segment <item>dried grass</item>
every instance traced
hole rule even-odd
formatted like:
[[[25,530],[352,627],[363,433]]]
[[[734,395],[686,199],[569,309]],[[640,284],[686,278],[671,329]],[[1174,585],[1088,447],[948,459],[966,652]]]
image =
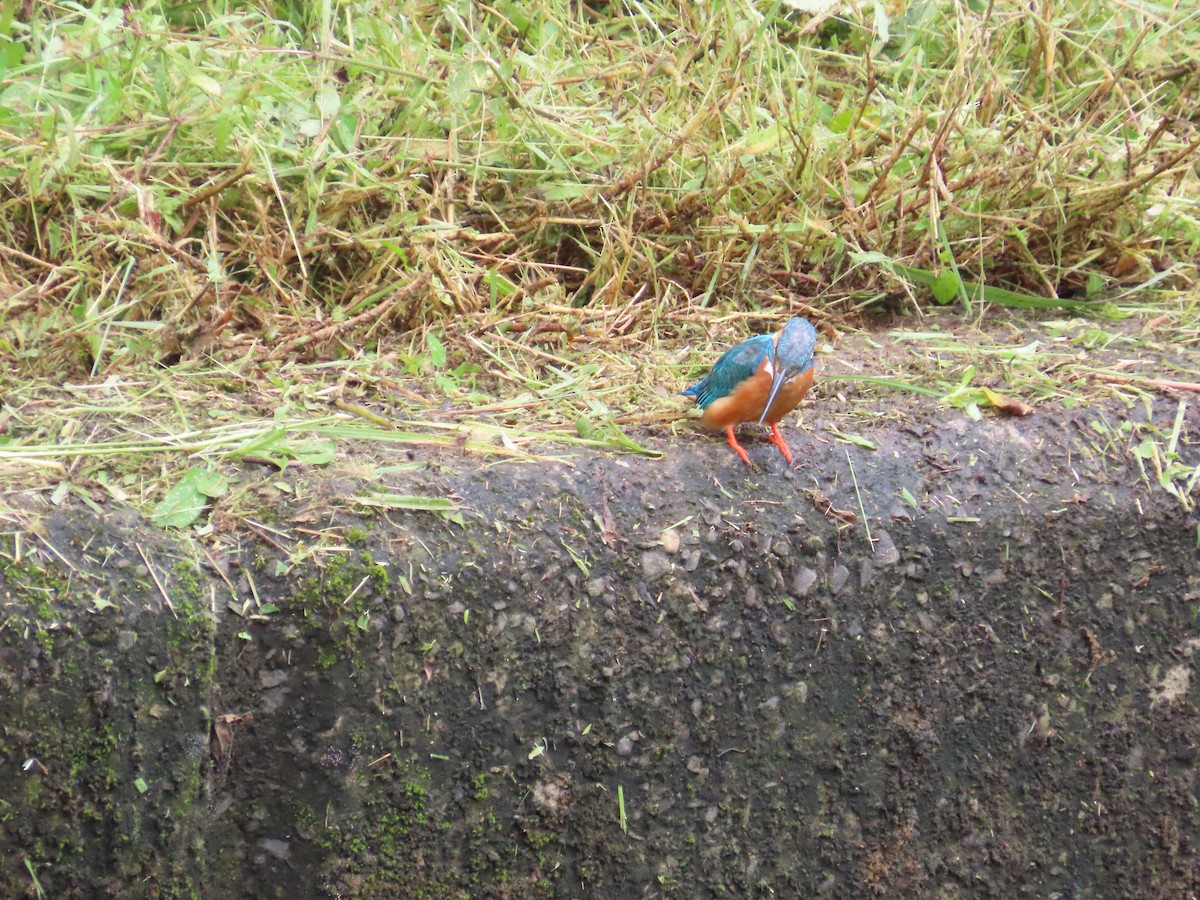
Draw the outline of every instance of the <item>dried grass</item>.
[[[1200,48],[1189,36],[1200,22],[1191,5],[1102,7],[1080,0],[1016,7],[914,1],[885,23],[876,11],[847,4],[814,19],[778,3],[588,5],[547,0],[493,4],[265,3],[235,13],[216,3],[141,8],[40,3],[8,23],[0,118],[0,256],[5,262],[3,354],[15,365],[101,377],[147,361],[334,357],[392,344],[394,333],[442,321],[450,338],[500,327],[614,341],[736,310],[780,315],[801,306],[835,312],[904,298],[909,289],[888,262],[950,278],[948,296],[966,280],[1051,299],[1102,296],[1114,286],[1157,279],[1159,288],[1194,284],[1198,129],[1188,101],[1200,75]]]

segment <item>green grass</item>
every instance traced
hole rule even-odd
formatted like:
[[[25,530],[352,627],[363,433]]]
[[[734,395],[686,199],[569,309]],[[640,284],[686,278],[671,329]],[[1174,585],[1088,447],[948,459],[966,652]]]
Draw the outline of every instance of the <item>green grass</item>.
[[[0,468],[128,454],[122,477],[151,477],[150,456],[232,458],[259,439],[277,456],[298,441],[423,441],[527,459],[534,441],[644,453],[627,428],[677,417],[656,411],[720,344],[798,312],[846,328],[874,309],[913,314],[946,302],[978,315],[993,306],[1062,307],[1103,320],[1124,303],[1189,291],[1197,280],[1200,131],[1191,102],[1200,65],[1200,10],[1182,0],[1150,7],[1052,0],[1034,6],[940,1],[839,5],[816,17],[771,0],[606,3],[569,0],[421,3],[352,2],[0,3],[0,368],[10,411]],[[923,385],[889,372],[872,386],[948,394],[961,371]],[[1170,306],[1182,342],[1195,343],[1196,306]],[[266,408],[285,421],[259,424]]]
[[[0,239],[6,266],[3,353],[12,359],[101,375],[135,363],[209,355],[352,354],[412,325],[447,320],[457,332],[502,323],[514,331],[559,307],[595,311],[573,317],[571,331],[627,331],[702,308],[775,310],[792,297],[879,303],[929,273],[942,300],[972,300],[962,285],[1008,287],[1019,297],[1081,299],[1167,272],[1188,279],[1200,237],[1194,206],[1198,141],[1187,89],[1200,62],[1200,11],[1188,4],[1111,7],[1077,0],[1042,4],[1038,15],[1003,5],[914,1],[885,21],[880,10],[812,18],[770,2],[583,4],[564,1],[390,4],[385,2],[120,4],[101,1],[90,7],[52,2],[0,17],[5,67],[0,85]]]

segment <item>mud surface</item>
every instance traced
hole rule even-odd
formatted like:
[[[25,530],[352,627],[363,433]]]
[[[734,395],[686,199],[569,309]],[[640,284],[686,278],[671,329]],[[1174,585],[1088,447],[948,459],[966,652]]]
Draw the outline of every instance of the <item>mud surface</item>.
[[[215,556],[112,509],[29,510],[29,532],[0,538],[4,611],[0,643],[0,896],[50,896],[357,897],[1183,897],[1200,891],[1200,718],[1196,717],[1200,590],[1196,516],[1155,490],[1091,426],[1097,410],[975,422],[953,410],[861,427],[875,450],[831,440],[816,409],[788,434],[798,461],[790,473],[769,443],[746,441],[761,470],[748,473],[718,438],[673,439],[667,459],[579,458],[574,467],[420,458],[385,469],[286,473],[298,500],[279,503],[262,476],[263,512],[239,551]],[[461,525],[431,513],[352,509],[345,500],[368,481],[397,493],[452,494],[462,502]],[[1176,402],[1148,410],[1105,410],[1171,424]]]

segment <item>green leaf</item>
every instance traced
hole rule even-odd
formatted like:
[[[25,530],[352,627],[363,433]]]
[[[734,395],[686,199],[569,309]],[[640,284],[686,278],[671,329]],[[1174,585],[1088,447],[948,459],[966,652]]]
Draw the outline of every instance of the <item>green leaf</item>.
[[[873,49],[877,53],[888,43],[891,37],[890,21],[885,4],[882,0],[875,0],[874,7],[873,23],[876,38],[873,44]]]
[[[484,274],[483,280],[488,286],[493,300],[510,296],[518,290],[518,285],[511,280],[496,270],[491,270]]]
[[[289,460],[311,465],[323,465],[332,461],[336,454],[336,446],[332,441],[320,439],[309,439],[297,440],[284,428],[276,426],[268,429],[259,435],[249,439],[226,455],[231,458],[254,458],[278,466],[281,470],[285,468]]]
[[[857,113],[857,108],[852,108],[844,110],[831,118],[828,123],[830,130],[838,134],[843,134],[847,132]]]
[[[731,149],[733,153],[745,156],[752,156],[772,150],[779,145],[784,129],[780,124],[776,123],[748,133]]]
[[[11,67],[15,67],[20,64],[24,56],[24,48],[22,44],[11,40],[7,37],[0,38],[0,77]],[[10,9],[16,6],[16,2],[4,5]]]
[[[835,427],[829,426],[827,430],[838,439],[872,451],[876,450],[877,446],[870,440],[858,435],[844,433]]]
[[[445,88],[447,97],[452,105],[459,108],[465,107],[472,99],[472,93],[477,83],[476,73],[470,65],[465,65],[460,67],[456,67],[456,71],[445,81]]]
[[[936,389],[879,376],[841,375],[831,376],[826,380],[835,380],[841,382],[857,382],[875,385],[898,391],[904,391],[937,397],[942,397],[942,392]]]
[[[460,508],[451,500],[446,498],[412,495],[403,495],[391,493],[382,493],[364,497],[355,498],[355,502],[360,505],[387,509],[437,512],[447,514],[455,512]]]
[[[938,275],[930,286],[935,301],[943,305],[948,304],[957,298],[962,289],[963,283],[956,270],[952,268],[946,268]]]
[[[551,201],[573,200],[582,197],[591,190],[591,186],[577,183],[563,183],[549,184],[542,186],[541,191],[544,199]]]
[[[220,98],[222,91],[221,84],[216,79],[198,72],[191,76],[191,83],[200,90],[212,98]]]
[[[229,487],[224,475],[204,467],[196,466],[187,470],[179,481],[167,493],[154,509],[151,517],[159,526],[183,528],[195,522],[203,512],[210,498],[223,495]]]
[[[586,422],[583,429],[591,428],[588,436],[581,435],[579,441],[580,445],[615,448],[654,458],[661,457],[663,452],[643,447],[630,438],[615,424],[605,423],[599,429],[589,421],[581,419],[576,422],[577,433],[581,422]]]
[[[1014,308],[1028,308],[1037,309],[1062,308],[1087,310],[1110,318],[1121,314],[1110,304],[1042,297],[962,280],[961,286],[967,298],[973,300],[980,299],[991,304]],[[893,271],[902,278],[932,287],[945,273],[937,275],[926,269],[907,266],[889,260],[880,263]]]
[[[431,331],[427,336],[426,340],[431,363],[435,369],[441,369],[445,367],[446,363],[446,350],[444,345]]]
[[[1136,456],[1143,459],[1152,459],[1156,456],[1155,443],[1151,438],[1146,438],[1140,444],[1133,448],[1131,452]]]
[[[319,112],[322,117],[327,119],[332,117],[337,113],[341,106],[341,99],[337,89],[331,85],[327,85],[317,90],[316,103]]]
[[[978,414],[978,403],[987,401],[982,390],[965,384],[940,398],[942,403],[951,407],[966,410],[970,417],[976,418]],[[970,410],[974,406],[974,415]]]

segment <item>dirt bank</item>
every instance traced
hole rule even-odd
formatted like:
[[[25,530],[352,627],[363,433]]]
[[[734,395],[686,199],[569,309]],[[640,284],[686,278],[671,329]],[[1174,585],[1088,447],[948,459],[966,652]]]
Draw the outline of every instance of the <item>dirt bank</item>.
[[[799,465],[790,473],[769,444],[748,442],[761,471],[748,473],[717,438],[644,436],[666,459],[578,458],[575,465],[498,465],[462,457],[413,460],[382,477],[393,492],[457,496],[462,524],[431,513],[353,509],[345,503],[364,478],[354,465],[287,475],[295,500],[280,499],[262,475],[256,524],[236,552],[221,557],[118,509],[28,509],[2,539],[3,627],[0,631],[0,895],[67,897],[641,897],[682,896],[1183,897],[1200,889],[1197,675],[1200,603],[1196,516],[1143,483],[1124,452],[1106,445],[1086,408],[1017,420],[936,410],[859,429],[875,450],[830,440],[815,409],[790,437]],[[1131,413],[1171,421],[1175,403]]]

